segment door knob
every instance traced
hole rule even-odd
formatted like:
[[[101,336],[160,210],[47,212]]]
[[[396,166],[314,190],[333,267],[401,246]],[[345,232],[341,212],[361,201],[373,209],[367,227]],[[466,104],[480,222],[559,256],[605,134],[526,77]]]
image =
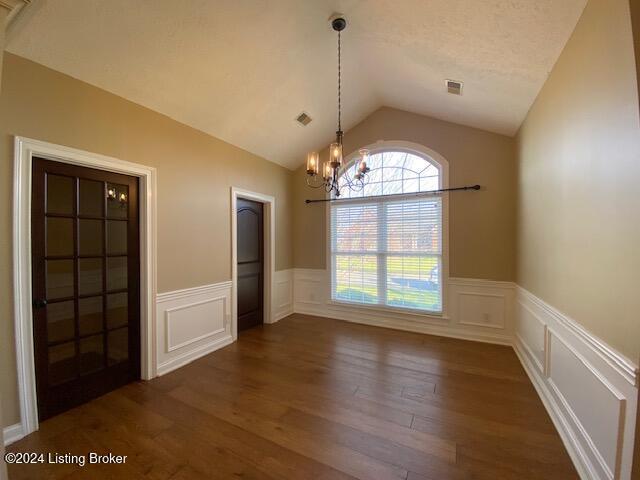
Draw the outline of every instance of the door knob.
[[[46,306],[47,305],[47,301],[44,299],[35,299],[33,302],[33,306],[36,308],[42,308]]]

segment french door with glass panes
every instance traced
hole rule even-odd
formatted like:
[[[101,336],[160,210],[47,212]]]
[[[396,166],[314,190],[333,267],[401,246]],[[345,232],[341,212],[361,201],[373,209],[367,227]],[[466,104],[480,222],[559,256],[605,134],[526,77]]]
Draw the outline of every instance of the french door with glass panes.
[[[140,374],[140,337],[138,179],[130,176],[34,158],[32,175],[32,274],[34,350],[39,419],[43,420],[139,378]]]

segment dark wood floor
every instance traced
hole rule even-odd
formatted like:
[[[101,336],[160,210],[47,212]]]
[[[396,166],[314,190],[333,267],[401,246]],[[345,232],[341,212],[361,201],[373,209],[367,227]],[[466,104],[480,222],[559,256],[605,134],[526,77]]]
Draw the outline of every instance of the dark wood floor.
[[[8,450],[85,454],[90,451],[128,455],[125,465],[26,465],[9,467],[11,479],[70,478],[227,479],[231,478],[272,479],[406,479],[410,480],[483,479],[572,479],[578,477],[563,446],[534,389],[511,348],[377,328],[295,314],[272,326],[259,327],[242,333],[238,342],[153,381],[131,384],[80,407],[44,422],[39,431],[11,446]]]

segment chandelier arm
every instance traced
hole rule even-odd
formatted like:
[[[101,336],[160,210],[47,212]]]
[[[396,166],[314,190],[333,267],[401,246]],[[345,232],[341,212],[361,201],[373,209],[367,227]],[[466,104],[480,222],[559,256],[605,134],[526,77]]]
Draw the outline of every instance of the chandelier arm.
[[[333,187],[331,182],[330,180],[326,182],[324,186],[325,187],[325,191],[326,193],[330,193],[333,191]]]
[[[307,186],[308,186],[311,188],[316,188],[314,189],[320,188],[324,186],[326,182],[322,181],[323,182],[316,185],[315,185],[311,183],[309,177],[307,177],[306,182]]]

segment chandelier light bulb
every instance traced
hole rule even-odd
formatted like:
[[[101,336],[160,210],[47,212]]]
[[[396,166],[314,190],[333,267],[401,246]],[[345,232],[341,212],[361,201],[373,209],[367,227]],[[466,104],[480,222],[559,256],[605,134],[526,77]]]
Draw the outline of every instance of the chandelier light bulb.
[[[307,158],[307,175],[317,175],[319,171],[319,157],[318,153],[314,151],[315,152],[309,152]]]
[[[339,143],[332,143],[329,148],[330,154],[330,160],[332,167],[337,168],[342,164],[342,145]]]
[[[324,163],[323,168],[323,177],[326,181],[327,180],[331,179],[332,175],[332,166],[330,161]]]
[[[360,159],[360,161],[358,167],[358,171],[362,173],[366,173],[368,169],[367,167],[367,163],[369,159],[370,153],[368,149],[359,149]]]

